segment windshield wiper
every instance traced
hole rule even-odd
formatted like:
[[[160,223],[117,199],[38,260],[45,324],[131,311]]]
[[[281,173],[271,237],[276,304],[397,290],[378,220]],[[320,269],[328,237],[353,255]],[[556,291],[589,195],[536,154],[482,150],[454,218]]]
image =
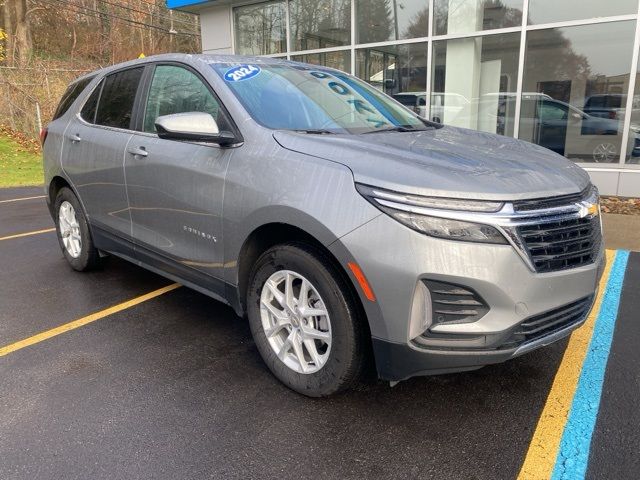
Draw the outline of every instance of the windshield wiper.
[[[423,131],[426,129],[420,128],[416,128],[412,126],[403,126],[401,125],[369,131],[363,133],[366,134],[386,132],[408,132]]]
[[[335,134],[335,132],[329,131],[331,130],[321,129],[296,129],[295,132],[311,134]]]

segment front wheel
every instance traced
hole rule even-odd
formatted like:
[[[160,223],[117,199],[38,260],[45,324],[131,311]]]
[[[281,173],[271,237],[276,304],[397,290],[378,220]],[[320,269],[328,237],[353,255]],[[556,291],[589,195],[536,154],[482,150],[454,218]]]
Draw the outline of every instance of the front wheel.
[[[350,387],[360,379],[365,359],[363,328],[353,298],[343,279],[322,252],[304,244],[286,244],[273,247],[259,258],[252,270],[247,297],[248,313],[252,334],[262,358],[276,377],[293,390],[308,396],[316,397],[327,396]]]
[[[89,270],[98,266],[100,262],[100,256],[93,244],[86,218],[83,212],[79,201],[75,195],[70,189],[65,187],[60,190],[56,196],[54,205],[55,219],[58,240],[64,256],[73,269],[80,271]]]

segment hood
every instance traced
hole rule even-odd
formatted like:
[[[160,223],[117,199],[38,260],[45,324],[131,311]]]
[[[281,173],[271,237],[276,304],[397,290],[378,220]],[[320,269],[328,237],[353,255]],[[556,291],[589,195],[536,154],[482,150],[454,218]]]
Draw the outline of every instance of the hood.
[[[516,200],[578,193],[588,186],[589,176],[584,170],[562,156],[539,146],[511,138],[453,127],[443,127],[419,132],[392,132],[355,135],[317,135],[284,131],[276,131],[273,136],[283,148],[340,163],[351,169],[356,182],[396,191],[421,195],[486,200]]]

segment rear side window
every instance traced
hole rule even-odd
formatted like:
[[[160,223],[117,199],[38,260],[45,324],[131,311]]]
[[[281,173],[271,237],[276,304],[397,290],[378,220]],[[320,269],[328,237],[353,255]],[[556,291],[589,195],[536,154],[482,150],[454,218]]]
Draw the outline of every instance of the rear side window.
[[[134,102],[137,90],[143,71],[144,66],[119,72],[109,75],[105,79],[97,110],[95,123],[101,125],[126,129],[130,128],[132,114]]]
[[[95,118],[96,112],[102,86],[104,82],[100,82],[100,83],[93,91],[85,103],[82,109],[80,114],[83,120],[89,123],[95,123]]]
[[[75,82],[70,85],[69,86],[63,95],[61,100],[53,116],[53,120],[60,118],[69,108],[81,93],[93,79],[95,77],[93,76]]]

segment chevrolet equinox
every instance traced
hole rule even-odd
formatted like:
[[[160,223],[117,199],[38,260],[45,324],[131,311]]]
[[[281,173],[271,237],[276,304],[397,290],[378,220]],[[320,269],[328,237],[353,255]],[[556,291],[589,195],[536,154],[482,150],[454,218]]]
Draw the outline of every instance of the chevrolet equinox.
[[[546,149],[516,139],[432,123],[357,78],[330,68],[268,58],[170,54],[115,65],[81,77],[69,86],[50,124],[42,131],[47,199],[63,254],[74,270],[95,268],[106,254],[116,255],[232,306],[239,316],[247,316],[257,349],[274,375],[291,389],[310,396],[326,396],[354,385],[372,364],[380,377],[393,383],[412,376],[471,370],[510,359],[565,337],[584,322],[592,306],[604,260],[597,191],[582,168]]]

